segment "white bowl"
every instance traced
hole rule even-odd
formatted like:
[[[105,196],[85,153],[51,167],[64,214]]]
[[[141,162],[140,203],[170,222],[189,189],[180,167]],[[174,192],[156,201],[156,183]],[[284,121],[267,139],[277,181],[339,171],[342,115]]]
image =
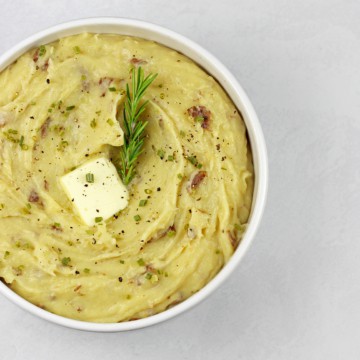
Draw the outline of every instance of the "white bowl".
[[[13,302],[29,312],[54,323],[76,329],[91,331],[106,332],[124,331],[147,327],[171,318],[194,306],[207,297],[232,273],[243,257],[254,237],[260,222],[265,205],[268,181],[268,168],[266,147],[261,127],[254,109],[245,92],[234,77],[223,64],[207,51],[192,41],[172,31],[150,23],[129,19],[105,17],[107,18],[94,18],[77,20],[57,25],[33,35],[12,48],[0,57],[0,72],[25,52],[40,45],[54,41],[60,38],[84,32],[101,33],[110,33],[134,36],[158,42],[182,53],[190,58],[200,65],[218,81],[226,91],[244,118],[251,144],[255,171],[255,184],[252,208],[248,227],[242,240],[229,262],[224,267],[206,286],[183,302],[161,313],[139,320],[117,323],[93,323],[74,320],[53,314],[34,305],[18,295],[0,281],[0,292]]]

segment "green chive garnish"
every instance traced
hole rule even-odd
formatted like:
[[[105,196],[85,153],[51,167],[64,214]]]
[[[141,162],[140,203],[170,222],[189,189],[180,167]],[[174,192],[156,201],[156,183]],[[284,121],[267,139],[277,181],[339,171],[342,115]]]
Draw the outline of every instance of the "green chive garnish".
[[[46,50],[46,49],[44,45],[41,45],[39,48],[39,55],[41,58],[44,54],[45,56]]]
[[[144,200],[140,200],[139,205],[140,206],[142,207],[146,205],[147,204],[147,200],[145,198]]]
[[[139,266],[144,266],[145,264],[144,260],[141,258],[140,259],[139,258],[137,262]]]
[[[99,223],[103,221],[103,217],[95,217],[95,223]]]
[[[161,158],[159,159],[164,159],[165,155],[165,151],[163,149],[159,149],[157,152],[157,155]]]
[[[91,128],[95,128],[97,125],[97,123],[95,119],[93,119],[90,123]]]
[[[61,261],[62,265],[67,266],[68,266],[71,260],[71,258],[69,257],[63,257]]]
[[[90,173],[87,173],[86,176],[86,181],[89,183],[94,183],[94,174]]]
[[[137,222],[141,220],[141,219],[140,215],[135,215],[134,218],[135,222],[136,220]]]

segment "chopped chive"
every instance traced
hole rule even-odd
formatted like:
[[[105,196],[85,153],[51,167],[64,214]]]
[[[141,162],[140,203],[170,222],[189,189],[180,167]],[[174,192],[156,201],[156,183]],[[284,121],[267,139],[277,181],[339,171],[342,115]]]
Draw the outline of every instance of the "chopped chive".
[[[120,260],[118,261],[122,264],[125,264],[125,261],[124,260]]]
[[[144,260],[141,258],[137,260],[138,265],[140,266],[144,266],[145,264]]]
[[[61,224],[56,222],[52,225],[57,228],[61,228]]]
[[[70,111],[74,109],[75,107],[75,105],[71,105],[71,106],[66,107],[66,111]]]
[[[157,152],[157,155],[161,158],[159,159],[164,159],[165,155],[165,151],[163,149],[159,149]]]
[[[116,88],[115,87],[111,87],[107,89],[110,91],[113,92],[117,91],[116,90]]]
[[[10,134],[18,134],[18,131],[13,129],[9,129],[8,132]]]
[[[177,174],[178,179],[182,180],[183,176],[183,175],[179,173],[180,174]]]
[[[145,199],[141,200],[140,199],[139,206],[141,207],[145,206],[147,204],[147,200]]]
[[[95,119],[93,119],[90,123],[91,128],[95,128],[97,125],[97,123]]]
[[[141,220],[140,214],[139,216],[138,214],[134,216],[134,220],[138,222],[139,221]]]
[[[40,57],[44,56],[46,52],[46,47],[43,45],[42,44],[39,48],[39,53],[38,53]]]
[[[24,144],[24,138],[23,134],[20,138],[19,144],[21,149],[23,150],[27,150],[28,149],[28,145]]]
[[[95,223],[99,223],[103,221],[103,217],[95,217]]]
[[[199,163],[196,157],[197,156],[187,156],[186,159],[193,165],[199,169],[203,168],[202,167],[202,164]]]
[[[164,93],[160,93],[160,99],[164,99],[165,98],[165,94]]]
[[[81,75],[81,80],[84,81],[88,78],[84,75]]]
[[[167,232],[167,236],[170,237],[171,237],[175,236],[176,232],[174,230],[170,230]]]
[[[146,279],[149,280],[152,278],[152,274],[151,273],[147,273],[145,276]]]
[[[169,161],[174,161],[174,156],[170,155],[169,155],[167,159]]]
[[[144,190],[146,194],[151,194],[152,192],[152,190],[150,189],[146,189]]]
[[[86,181],[89,183],[94,183],[94,174],[90,173],[87,173],[86,176]]]
[[[196,116],[195,119],[196,122],[203,122],[204,121],[204,117],[202,116]]]
[[[29,203],[27,203],[26,206],[28,209],[31,209],[31,204]]]
[[[107,121],[107,123],[111,126],[115,125],[114,124],[114,121],[113,120],[109,118]]]
[[[5,251],[4,255],[4,259],[6,259],[9,255],[10,257],[10,252],[9,251]]]
[[[84,268],[84,273],[88,273],[86,274],[90,273],[90,269],[88,268]]]
[[[79,46],[74,46],[74,48],[73,49],[76,54],[80,54],[81,52],[81,50]]]
[[[185,133],[182,129],[180,132],[180,136],[183,137],[185,137],[186,134]]]
[[[59,149],[61,151],[66,148],[69,144],[67,143],[69,142],[64,140],[60,142]]]
[[[190,156],[186,157],[187,160],[194,165],[197,161],[195,156]]]
[[[48,111],[50,113],[52,113],[53,109],[51,108],[49,108]]]
[[[62,265],[67,266],[68,266],[71,260],[71,258],[69,257],[65,257],[61,259],[61,261]]]

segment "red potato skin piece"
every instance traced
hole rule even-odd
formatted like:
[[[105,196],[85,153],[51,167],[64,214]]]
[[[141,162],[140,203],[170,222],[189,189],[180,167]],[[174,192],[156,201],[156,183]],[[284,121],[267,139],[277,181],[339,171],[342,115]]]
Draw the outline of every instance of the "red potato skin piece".
[[[199,105],[198,106],[194,106],[188,109],[187,111],[189,115],[195,119],[197,117],[202,117],[203,119],[202,124],[201,122],[201,127],[206,130],[209,130],[210,127],[211,113],[205,106]]]
[[[104,78],[100,78],[98,83],[103,91],[100,97],[104,97],[106,94],[107,89],[111,84],[114,80],[114,78],[106,77],[102,77]]]
[[[51,225],[51,229],[58,232],[63,232],[63,229],[54,225]]]
[[[48,69],[49,65],[49,59],[47,59],[43,66],[42,65],[41,70],[46,71]]]
[[[44,123],[42,125],[40,129],[41,137],[44,138],[46,137],[48,128],[51,121],[52,120],[48,117]]]
[[[28,201],[31,203],[39,203],[40,198],[38,194],[35,190],[32,190],[30,193],[29,198],[28,196]]]
[[[207,175],[207,172],[205,171],[199,171],[194,177],[191,183],[191,188],[192,190],[197,188]]]
[[[155,237],[150,238],[147,242],[147,244],[150,244],[152,242],[160,239],[167,235],[169,231],[176,231],[175,225],[174,224],[170,226],[165,230],[165,231],[159,234]]]
[[[38,61],[39,57],[39,47],[35,52],[33,56],[33,61],[36,63]]]
[[[132,58],[130,61],[131,64],[135,66],[139,66],[142,65],[147,64],[147,61],[140,59],[136,58]]]
[[[237,238],[234,235],[231,231],[228,231],[228,235],[232,246],[234,250],[237,248],[238,242]]]

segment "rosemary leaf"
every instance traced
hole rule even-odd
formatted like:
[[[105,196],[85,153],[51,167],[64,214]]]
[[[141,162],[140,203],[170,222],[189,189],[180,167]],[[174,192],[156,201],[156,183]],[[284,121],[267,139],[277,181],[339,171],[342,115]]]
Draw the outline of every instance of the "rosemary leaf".
[[[136,173],[135,167],[137,159],[142,152],[144,131],[148,123],[147,121],[141,121],[140,118],[146,108],[148,101],[139,104],[146,90],[156,78],[157,74],[150,74],[144,78],[143,68],[139,67],[136,71],[135,67],[132,71],[132,76],[131,91],[128,83],[126,86],[126,96],[123,113],[124,127],[124,144],[121,149],[120,156],[120,165],[119,172],[124,184],[128,185],[134,177]]]

